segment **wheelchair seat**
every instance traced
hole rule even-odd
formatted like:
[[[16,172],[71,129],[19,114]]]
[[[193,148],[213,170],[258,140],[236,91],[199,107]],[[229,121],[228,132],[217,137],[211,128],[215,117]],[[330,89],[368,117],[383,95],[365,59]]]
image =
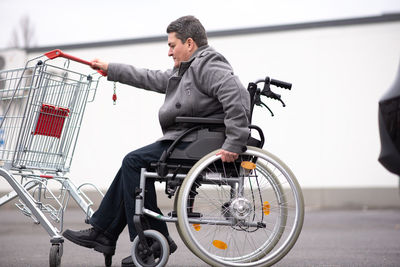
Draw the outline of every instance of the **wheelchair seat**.
[[[202,158],[208,154],[221,148],[225,140],[225,127],[223,119],[213,118],[189,117],[177,117],[176,122],[188,130],[179,136],[162,155],[158,161],[151,164],[149,169],[156,171],[158,175],[162,178],[166,177],[169,173],[178,174],[186,173]],[[264,136],[261,129],[258,127],[253,125],[249,125],[249,137],[247,145],[262,148],[264,141]],[[177,148],[177,144],[186,136],[196,131],[197,136],[196,140],[192,142],[185,148]],[[166,193],[171,197],[174,193],[178,184],[173,181],[167,180],[166,189]],[[259,133],[260,140],[250,136],[251,129],[255,129]]]
[[[187,117],[177,117],[176,122],[184,125],[190,128],[189,133],[193,131],[197,130],[197,139],[191,143],[184,149],[173,148],[172,153],[168,156],[168,161],[179,162],[190,160],[196,162],[204,156],[213,151],[221,148],[225,140],[225,127],[223,119],[211,118]],[[259,133],[262,140],[259,140],[249,135],[248,144],[249,145],[261,148],[264,142],[261,129],[254,125],[250,125],[249,129],[256,129]],[[179,140],[183,138],[186,134],[184,134],[176,140]]]
[[[200,159],[205,155],[217,149],[221,148],[225,140],[225,135],[224,131],[219,129],[215,130],[208,128],[200,129],[197,133],[197,139],[189,144],[185,149],[177,149],[179,148],[174,149],[172,153],[168,159],[174,161],[177,160],[194,160],[196,161]]]

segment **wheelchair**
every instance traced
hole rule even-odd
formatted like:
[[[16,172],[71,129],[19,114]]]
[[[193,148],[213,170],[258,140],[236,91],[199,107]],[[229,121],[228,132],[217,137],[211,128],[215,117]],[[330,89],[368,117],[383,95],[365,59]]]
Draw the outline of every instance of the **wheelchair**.
[[[276,156],[262,149],[264,142],[264,135],[261,129],[253,124],[249,126],[251,132],[247,148],[235,162],[225,163],[216,155],[225,140],[223,119],[210,118],[178,117],[175,122],[190,127],[164,152],[159,161],[152,164],[150,168],[142,168],[141,173],[140,188],[135,189],[136,201],[134,222],[138,235],[133,241],[131,253],[135,266],[166,266],[170,252],[166,238],[159,232],[148,228],[145,221],[148,216],[167,222],[175,223],[179,234],[186,246],[198,257],[211,266],[269,266],[281,260],[293,247],[301,232],[304,216],[304,202],[300,186],[291,170]],[[170,198],[174,196],[174,209],[166,215],[159,214],[144,207],[146,179],[165,182],[165,192]],[[262,95],[279,101],[285,106],[280,95],[271,91],[271,85],[291,89],[291,84],[267,77],[249,84],[248,89],[251,99],[251,115],[255,106],[267,107],[273,116],[272,112],[261,100]],[[181,151],[176,146],[183,138],[193,132],[197,132],[199,138]],[[264,84],[263,89],[258,88],[258,84]],[[254,132],[258,132],[257,138],[253,136]]]

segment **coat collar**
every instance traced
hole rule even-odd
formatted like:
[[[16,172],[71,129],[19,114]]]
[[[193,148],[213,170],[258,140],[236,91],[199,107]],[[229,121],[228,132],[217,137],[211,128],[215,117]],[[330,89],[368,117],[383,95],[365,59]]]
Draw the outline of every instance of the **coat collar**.
[[[205,50],[210,47],[208,46],[210,45],[205,45],[200,47],[193,53],[188,61],[184,61],[180,64],[179,68],[174,68],[174,72],[178,71],[178,76],[183,76],[183,75],[190,66],[191,64],[195,59],[197,57]]]

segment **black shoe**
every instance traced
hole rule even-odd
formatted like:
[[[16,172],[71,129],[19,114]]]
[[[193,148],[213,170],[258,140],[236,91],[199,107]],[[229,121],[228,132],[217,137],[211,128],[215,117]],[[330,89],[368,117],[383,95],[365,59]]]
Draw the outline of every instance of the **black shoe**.
[[[66,230],[64,231],[63,236],[67,239],[74,243],[88,248],[92,248],[97,251],[103,253],[107,255],[115,255],[116,241],[111,240],[102,233],[98,231],[91,227],[90,229],[78,231]]]
[[[135,267],[134,263],[133,262],[132,256],[129,256],[125,258],[121,261],[121,267]],[[169,235],[167,238],[168,243],[170,247],[170,254],[174,253],[177,249],[177,245],[176,244]],[[154,254],[155,258],[157,258],[161,255],[158,254],[160,253],[156,251]]]

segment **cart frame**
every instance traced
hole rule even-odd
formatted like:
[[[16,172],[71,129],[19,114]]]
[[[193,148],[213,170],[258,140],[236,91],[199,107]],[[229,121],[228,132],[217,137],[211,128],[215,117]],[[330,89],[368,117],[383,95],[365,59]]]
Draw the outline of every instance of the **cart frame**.
[[[89,65],[89,62],[64,53],[57,49],[27,61],[25,68],[0,71],[0,176],[4,177],[13,190],[9,193],[0,197],[0,207],[18,197],[20,202],[15,204],[23,214],[32,218],[35,223],[42,225],[49,235],[51,246],[49,257],[49,266],[60,266],[63,250],[63,238],[60,234],[63,229],[63,219],[70,197],[75,200],[78,205],[86,215],[85,221],[88,222],[93,213],[92,207],[93,203],[83,191],[83,187],[91,186],[103,196],[103,194],[94,184],[86,183],[77,187],[65,174],[69,172],[80,128],[87,103],[94,101],[98,84],[101,77],[96,73],[89,75],[70,70],[70,60]],[[59,191],[48,184],[55,183],[59,185]],[[66,58],[62,61],[52,61],[56,58]],[[60,225],[53,225],[51,220]]]

